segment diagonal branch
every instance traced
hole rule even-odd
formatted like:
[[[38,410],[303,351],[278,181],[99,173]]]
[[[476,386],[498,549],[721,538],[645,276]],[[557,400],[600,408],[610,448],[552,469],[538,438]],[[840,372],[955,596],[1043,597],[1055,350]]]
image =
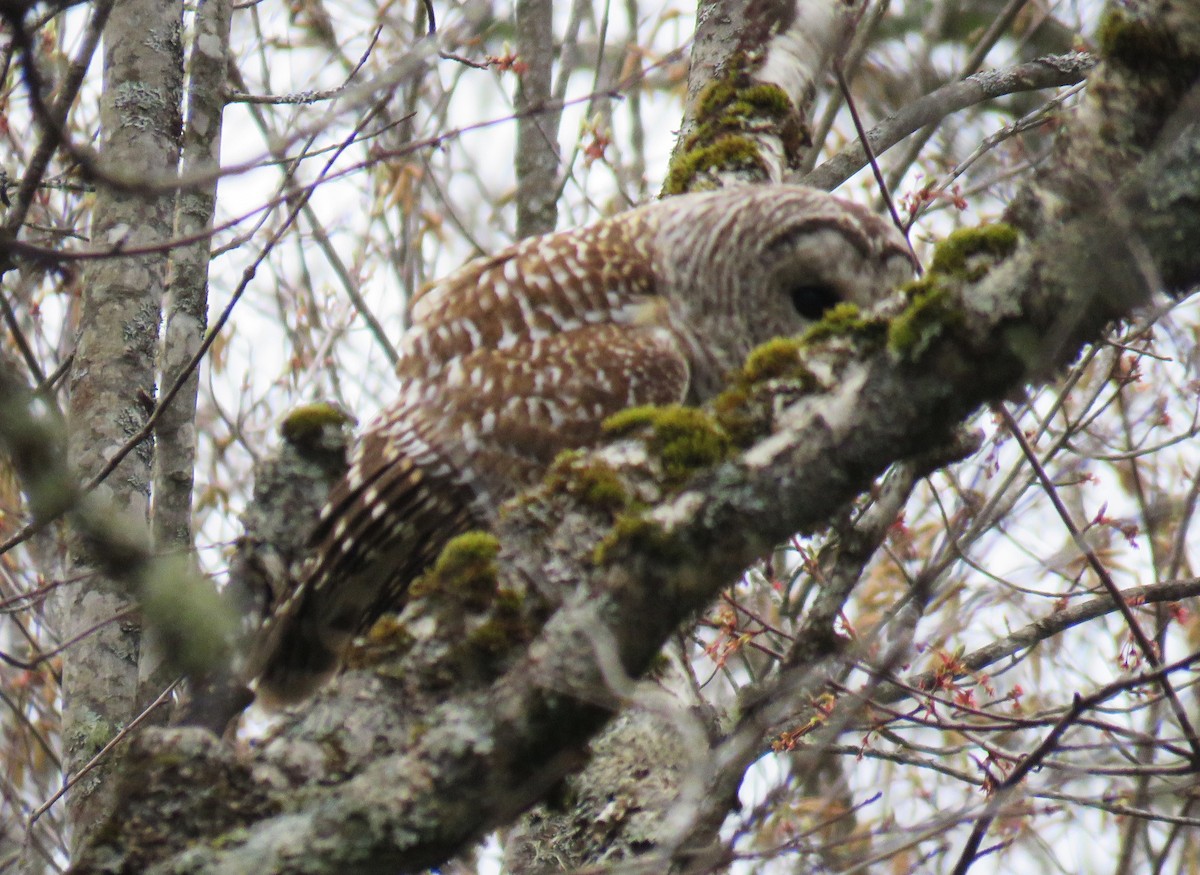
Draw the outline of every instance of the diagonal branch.
[[[868,132],[866,140],[873,154],[881,154],[911,134],[956,112],[994,98],[1015,93],[1078,84],[1095,64],[1095,57],[1076,51],[1068,55],[1046,57],[1001,70],[986,71],[946,85],[909,104],[882,121]],[[862,142],[854,142],[797,181],[826,190],[833,190],[869,163]]]
[[[1018,228],[981,229],[940,252],[902,310],[886,320],[887,344],[868,332],[801,344],[809,370],[824,375],[819,388],[778,387],[782,406],[773,432],[741,455],[696,472],[681,491],[663,492],[648,510],[597,508],[573,494],[564,472],[511,507],[500,527],[499,573],[513,616],[488,639],[493,648],[472,660],[460,622],[437,607],[438,587],[409,604],[396,631],[389,658],[353,670],[291,718],[262,750],[243,762],[198,730],[149,733],[140,740],[129,785],[100,846],[76,870],[267,874],[294,871],[300,858],[308,871],[415,871],[437,865],[545,794],[559,777],[577,768],[582,747],[622,702],[623,678],[642,675],[669,636],[757,558],[786,536],[821,525],[831,510],[860,493],[890,462],[939,444],[962,418],[1029,381],[1048,378],[1109,324],[1148,300],[1153,289],[1182,290],[1200,282],[1200,253],[1176,245],[1179,239],[1200,239],[1200,126],[1185,109],[1200,70],[1200,11],[1191,4],[1148,4],[1134,26],[1148,29],[1168,54],[1155,66],[1128,64],[1114,44],[1058,154],[1009,212]],[[649,450],[630,439],[589,458],[614,470],[642,496],[654,487]],[[177,835],[180,821],[200,825],[201,835]],[[125,841],[128,824],[138,824],[138,841]]]

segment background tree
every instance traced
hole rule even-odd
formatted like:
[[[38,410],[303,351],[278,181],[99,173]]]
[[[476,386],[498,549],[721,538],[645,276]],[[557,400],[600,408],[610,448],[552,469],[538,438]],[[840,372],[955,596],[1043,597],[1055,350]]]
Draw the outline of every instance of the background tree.
[[[2,589],[3,865],[34,871],[408,871],[438,864],[491,872],[498,853],[476,849],[494,828],[511,871],[562,871],[601,864],[690,869],[1186,871],[1196,857],[1195,593],[1188,534],[1196,503],[1196,312],[1186,296],[1200,271],[1197,110],[1200,16],[1189,4],[1152,0],[1116,4],[723,2],[685,8],[522,2],[515,7],[310,3],[288,6],[96,1],[88,5],[4,7],[3,135],[8,146],[0,387]],[[611,450],[564,459],[544,486],[511,508],[493,542],[461,542],[397,624],[378,626],[352,671],[254,745],[193,728],[164,729],[174,679],[226,661],[233,625],[208,582],[263,569],[303,533],[297,495],[320,495],[343,434],[338,416],[300,403],[331,398],[362,419],[395,395],[389,375],[410,292],[465,260],[519,236],[584,222],[653,196],[732,182],[804,181],[897,211],[928,271],[877,314],[839,311],[801,343],[772,344],[735,377],[712,418],[691,421],[723,449],[663,478],[664,420],[651,418]],[[464,582],[521,596],[465,605],[452,594]],[[467,627],[504,631],[475,648]],[[878,184],[858,140],[879,156]]]

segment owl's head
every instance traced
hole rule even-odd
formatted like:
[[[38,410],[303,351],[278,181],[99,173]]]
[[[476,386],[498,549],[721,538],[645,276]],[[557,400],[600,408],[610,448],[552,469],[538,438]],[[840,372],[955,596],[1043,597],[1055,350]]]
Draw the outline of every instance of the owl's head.
[[[646,208],[658,276],[665,280],[658,291],[669,299],[678,321],[696,334],[694,344],[715,361],[696,361],[699,394],[705,395],[709,379],[719,385],[722,374],[739,365],[749,351],[769,338],[797,334],[837,303],[848,302],[864,306],[882,299],[913,275],[914,263],[909,246],[893,225],[860,206],[811,187],[775,185],[731,187],[718,191],[675,197]]]

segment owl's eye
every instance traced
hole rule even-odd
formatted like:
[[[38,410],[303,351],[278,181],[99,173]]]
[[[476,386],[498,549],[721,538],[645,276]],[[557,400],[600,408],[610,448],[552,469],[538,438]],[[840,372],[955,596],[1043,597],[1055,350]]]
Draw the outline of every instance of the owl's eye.
[[[790,295],[793,306],[796,312],[805,319],[815,321],[820,319],[826,311],[838,303],[840,299],[837,293],[832,287],[825,285],[798,285],[790,288]]]

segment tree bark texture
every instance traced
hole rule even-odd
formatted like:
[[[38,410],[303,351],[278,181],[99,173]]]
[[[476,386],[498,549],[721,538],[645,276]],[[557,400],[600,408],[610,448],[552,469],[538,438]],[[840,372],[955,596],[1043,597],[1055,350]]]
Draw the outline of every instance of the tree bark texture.
[[[160,416],[155,431],[153,532],[155,544],[161,550],[190,551],[192,547],[192,497],[196,449],[195,415],[199,373],[188,365],[199,349],[207,324],[209,237],[216,196],[219,159],[232,8],[230,0],[204,0],[198,6],[188,72],[188,114],[183,132],[182,171],[198,180],[181,188],[175,207],[175,237],[198,237],[194,243],[172,249],[170,257],[171,284],[165,308],[164,333],[159,362],[160,384],[165,388],[182,379],[184,386]],[[139,702],[144,707],[171,681],[154,646],[147,647],[140,667]]]
[[[81,329],[70,378],[69,457],[76,471],[94,474],[145,422],[155,398],[155,370],[161,306],[166,286],[166,252],[98,260],[88,267],[81,304]],[[182,74],[180,5],[170,0],[122,0],[112,10],[104,36],[104,95],[102,99],[100,170],[123,179],[147,171],[165,176],[174,172],[178,160]],[[135,713],[141,626],[136,609],[109,579],[89,573],[88,557],[77,551],[75,572],[82,582],[63,590],[64,640],[92,631],[71,647],[64,658],[63,685],[64,769],[73,777]],[[96,248],[152,246],[169,238],[174,208],[174,191],[144,191],[99,179],[91,240]],[[113,507],[147,519],[153,444],[143,443],[96,489],[99,496],[110,500]],[[86,842],[113,803],[109,766],[92,770],[73,787],[68,803],[77,843]]]
[[[1200,284],[1200,251],[1181,242],[1200,239],[1200,129],[1194,109],[1200,73],[1200,10],[1192,3],[1147,0],[1110,9],[1121,27],[1106,34],[1082,109],[1066,124],[1055,156],[1014,202],[1007,218],[1016,232],[998,252],[982,243],[959,263],[943,249],[924,279],[879,317],[886,343],[871,332],[805,344],[804,363],[820,384],[800,391],[785,380],[751,388],[769,412],[770,433],[739,455],[695,472],[682,488],[660,486],[654,452],[634,437],[596,452],[523,498],[500,523],[497,571],[505,589],[518,596],[517,634],[476,661],[463,651],[461,611],[432,589],[406,606],[402,627],[421,630],[390,653],[349,671],[287,721],[265,747],[241,757],[198,729],[144,734],[127,755],[125,788],[102,839],[79,861],[78,871],[249,873],[374,871],[413,872],[442,863],[489,829],[509,822],[582,764],[582,748],[622,705],[625,682],[644,673],[673,631],[784,537],[822,525],[833,509],[865,490],[890,463],[944,444],[962,418],[1028,382],[1046,379],[1110,324],[1147,301],[1156,288],[1178,293]],[[711,768],[736,775],[762,748],[768,731],[794,704],[795,676],[770,695],[745,703],[743,721],[760,735],[713,742]],[[615,472],[639,506],[620,511],[591,505],[571,488],[571,478],[601,464]],[[833,650],[815,641],[788,657],[807,679],[818,675]],[[1148,43],[1159,48],[1153,64],[1139,52]]]
[[[554,53],[553,0],[518,0],[516,5],[517,45],[518,58],[521,65],[515,104],[518,113],[516,163],[517,186],[517,238],[555,231],[557,220],[559,153],[558,131],[562,108],[550,106]]]

